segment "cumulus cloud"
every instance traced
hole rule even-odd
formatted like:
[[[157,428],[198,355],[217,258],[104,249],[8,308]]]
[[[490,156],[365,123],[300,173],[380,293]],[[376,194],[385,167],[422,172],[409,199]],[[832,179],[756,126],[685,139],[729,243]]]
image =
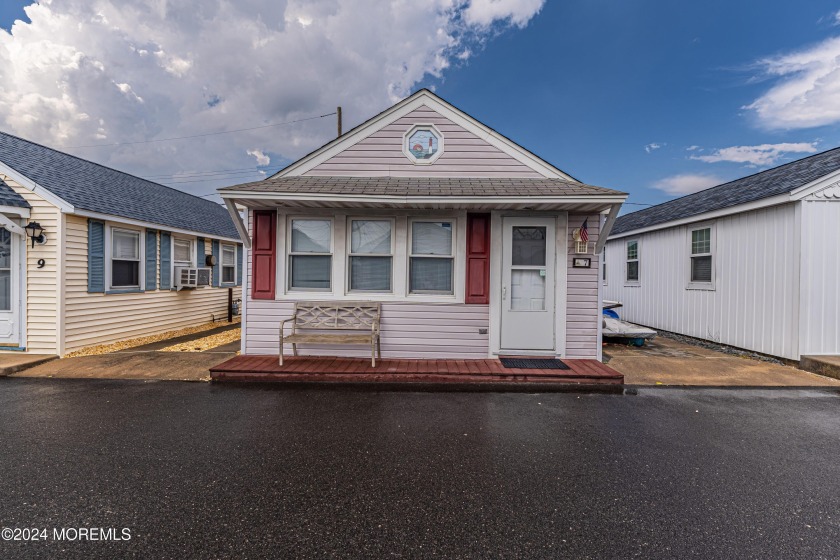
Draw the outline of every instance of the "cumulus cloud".
[[[646,145],[645,144],[644,148],[647,153],[651,153],[651,152],[661,148],[667,144],[661,143],[663,144],[657,143],[651,143]]]
[[[775,80],[775,84],[760,97],[744,108],[753,112],[760,126],[771,129],[800,129],[840,123],[840,105],[837,101],[840,90],[840,37],[829,39],[809,48],[775,57],[763,59],[758,63],[766,75]]]
[[[692,155],[691,159],[712,163],[722,162],[743,163],[754,166],[764,166],[771,165],[787,154],[796,153],[813,153],[817,152],[816,142],[809,143],[790,143],[766,144],[751,146],[735,146],[717,150],[707,155]]]
[[[688,147],[687,146],[686,151],[693,151],[702,150],[702,148],[700,146],[696,145],[692,145]]]
[[[260,150],[255,149],[253,150],[246,150],[247,155],[253,156],[256,160],[258,166],[268,166],[270,163],[270,157]]]
[[[181,0],[175,3],[157,0],[43,0],[24,8],[32,23],[16,22],[10,32],[0,29],[0,128],[96,161],[145,176],[253,167],[271,152],[274,165],[284,165],[334,137],[335,116],[238,133],[142,144],[125,143],[205,134],[299,120],[343,107],[345,131],[404,97],[429,78],[439,78],[450,67],[480,53],[482,43],[507,28],[525,26],[540,10],[545,0],[426,0],[419,2],[368,3],[357,0]],[[224,180],[183,185],[184,189],[202,194],[225,184]],[[82,149],[73,146],[116,143],[125,145]]]
[[[664,178],[653,184],[654,188],[661,190],[671,195],[684,195],[696,192],[721,184],[723,180],[713,175],[691,174],[679,174]]]

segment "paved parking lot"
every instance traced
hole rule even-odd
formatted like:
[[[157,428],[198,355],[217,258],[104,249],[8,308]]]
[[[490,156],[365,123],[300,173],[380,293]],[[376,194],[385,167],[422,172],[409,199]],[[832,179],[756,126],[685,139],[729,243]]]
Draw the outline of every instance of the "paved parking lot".
[[[840,380],[818,375],[791,367],[729,354],[659,336],[641,347],[613,344],[604,347],[604,358],[609,366],[625,375],[625,385],[751,386],[840,387]]]
[[[369,391],[305,390],[156,382],[0,378],[0,473],[0,525],[8,527],[111,527],[131,530],[130,542],[0,542],[0,558],[653,558],[840,558],[840,492],[840,392],[831,390],[731,390],[639,389],[635,395],[572,394],[388,393]]]

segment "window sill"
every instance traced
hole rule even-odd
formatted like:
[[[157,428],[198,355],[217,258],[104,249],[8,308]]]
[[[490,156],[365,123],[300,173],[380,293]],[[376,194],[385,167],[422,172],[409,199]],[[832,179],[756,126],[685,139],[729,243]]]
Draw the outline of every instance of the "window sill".
[[[464,304],[464,299],[458,299],[455,295],[427,294],[396,295],[391,293],[355,292],[350,292],[342,296],[338,296],[331,293],[314,291],[306,292],[295,291],[284,294],[277,294],[274,301],[370,301],[386,303],[412,303],[416,304],[431,303]]]
[[[624,285],[624,287],[641,287],[641,286],[640,282],[625,282]]]
[[[715,291],[715,285],[712,283],[698,283],[694,282],[690,283],[686,286],[686,290],[714,291]]]
[[[115,294],[138,293],[145,293],[143,289],[137,288],[113,288],[115,289],[110,289],[105,292],[106,295]]]

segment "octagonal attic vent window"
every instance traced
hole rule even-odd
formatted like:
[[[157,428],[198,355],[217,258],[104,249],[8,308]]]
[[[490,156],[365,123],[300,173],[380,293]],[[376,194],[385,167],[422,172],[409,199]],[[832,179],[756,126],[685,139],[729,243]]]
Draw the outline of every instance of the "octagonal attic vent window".
[[[443,153],[444,145],[444,141],[443,136],[437,128],[433,125],[416,125],[407,131],[404,137],[403,144],[403,150],[406,156],[415,164],[431,164]]]

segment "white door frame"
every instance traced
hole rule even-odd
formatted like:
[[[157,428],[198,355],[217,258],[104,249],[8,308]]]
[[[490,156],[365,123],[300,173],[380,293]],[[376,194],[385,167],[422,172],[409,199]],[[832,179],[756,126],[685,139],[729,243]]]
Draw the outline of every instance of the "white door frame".
[[[503,243],[503,217],[550,217],[555,218],[555,322],[555,345],[554,354],[559,357],[564,357],[566,353],[567,280],[569,240],[568,231],[568,212],[546,213],[492,211],[490,239],[491,244],[490,267],[491,265],[489,311],[489,357],[495,357],[500,354],[501,346],[502,281],[503,273],[502,247]],[[541,355],[546,353],[522,351],[521,355]]]
[[[10,279],[11,283],[10,292],[10,310],[0,312],[4,314],[8,313],[14,327],[9,339],[0,339],[0,349],[25,349],[25,331],[26,287],[25,268],[26,256],[25,237],[2,227],[10,233]]]

